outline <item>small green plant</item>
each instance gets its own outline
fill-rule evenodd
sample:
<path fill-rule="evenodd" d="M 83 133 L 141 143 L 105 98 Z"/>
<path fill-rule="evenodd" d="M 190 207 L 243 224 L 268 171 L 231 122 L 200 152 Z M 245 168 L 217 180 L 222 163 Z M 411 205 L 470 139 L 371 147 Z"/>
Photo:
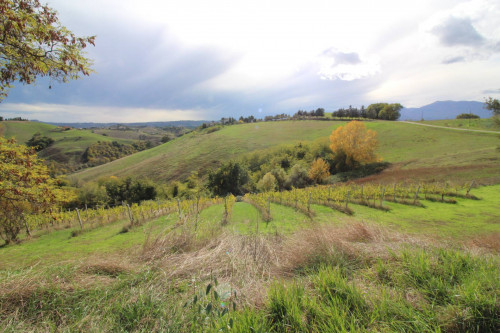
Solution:
<path fill-rule="evenodd" d="M 191 324 L 191 331 L 205 331 L 209 329 L 214 329 L 220 332 L 230 332 L 235 322 L 231 313 L 236 310 L 236 306 L 237 292 L 231 288 L 220 286 L 216 277 L 211 277 L 211 280 L 204 290 L 197 291 L 194 296 L 184 304 L 184 308 L 190 308 Z"/>

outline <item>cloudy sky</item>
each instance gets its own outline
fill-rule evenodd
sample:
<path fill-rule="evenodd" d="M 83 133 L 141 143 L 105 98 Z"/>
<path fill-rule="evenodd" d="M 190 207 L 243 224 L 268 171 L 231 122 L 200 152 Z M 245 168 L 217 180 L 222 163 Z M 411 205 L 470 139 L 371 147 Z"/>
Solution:
<path fill-rule="evenodd" d="M 261 0 L 243 1 L 227 0 L 48 0 L 49 5 L 57 10 L 62 24 L 81 36 L 97 35 L 96 46 L 85 50 L 94 61 L 95 75 L 65 84 L 41 80 L 34 86 L 16 85 L 0 106 L 0 116 L 18 116 L 45 121 L 131 122 L 200 119 L 215 119 L 253 115 L 260 117 L 284 112 L 292 114 L 299 109 L 311 110 L 323 106 L 328 112 L 342 107 L 367 105 L 377 102 L 398 102 L 407 107 L 418 107 L 440 100 L 483 100 L 488 96 L 500 98 L 500 3 L 496 0 L 450 1 L 444 0 L 400 1 L 386 0 L 317 1 Z"/>

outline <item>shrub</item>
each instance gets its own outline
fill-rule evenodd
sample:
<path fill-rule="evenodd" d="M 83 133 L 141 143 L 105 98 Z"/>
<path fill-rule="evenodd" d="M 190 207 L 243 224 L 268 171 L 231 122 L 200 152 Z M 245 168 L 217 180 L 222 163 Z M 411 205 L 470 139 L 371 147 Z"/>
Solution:
<path fill-rule="evenodd" d="M 297 188 L 301 188 L 305 187 L 311 183 L 306 167 L 301 164 L 295 164 L 290 171 L 286 184 L 287 188 L 295 187 Z"/>
<path fill-rule="evenodd" d="M 217 170 L 209 173 L 207 188 L 215 195 L 222 196 L 229 194 L 238 195 L 243 194 L 244 190 L 244 185 L 248 183 L 249 179 L 247 170 L 237 162 L 229 162 L 224 164 Z"/>
<path fill-rule="evenodd" d="M 49 146 L 54 143 L 54 139 L 51 138 L 46 136 L 43 136 L 38 132 L 32 136 L 32 138 L 27 141 L 27 145 L 34 148 L 37 152 L 41 151 Z"/>
<path fill-rule="evenodd" d="M 317 158 L 312 164 L 310 169 L 308 173 L 309 178 L 314 182 L 318 184 L 324 183 L 330 176 L 330 171 L 329 173 L 330 166 L 321 158 Z"/>
<path fill-rule="evenodd" d="M 275 191 L 277 187 L 277 181 L 273 174 L 271 172 L 267 172 L 262 179 L 258 182 L 257 187 L 259 190 L 264 192 L 271 191 Z"/>
<path fill-rule="evenodd" d="M 130 203 L 138 203 L 145 200 L 152 200 L 156 198 L 156 187 L 150 181 L 144 180 L 138 180 L 129 177 L 122 179 L 112 179 L 105 183 L 105 188 L 111 204 L 119 204 L 123 201 Z"/>
<path fill-rule="evenodd" d="M 458 115 L 457 114 L 456 119 L 479 119 L 480 117 L 478 115 L 470 113 L 463 113 Z"/>

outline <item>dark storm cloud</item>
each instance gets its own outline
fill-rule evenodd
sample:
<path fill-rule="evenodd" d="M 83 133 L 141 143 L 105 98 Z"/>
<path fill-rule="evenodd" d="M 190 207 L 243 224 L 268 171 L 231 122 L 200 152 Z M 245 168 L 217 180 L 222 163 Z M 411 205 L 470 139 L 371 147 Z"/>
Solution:
<path fill-rule="evenodd" d="M 452 16 L 440 25 L 436 26 L 432 31 L 439 39 L 442 44 L 446 46 L 480 46 L 485 41 L 484 37 L 479 34 L 472 24 L 471 20 L 467 18 L 457 18 Z"/>
<path fill-rule="evenodd" d="M 201 104 L 205 104 L 210 97 L 195 89 L 198 84 L 222 74 L 233 65 L 237 58 L 234 54 L 228 54 L 212 47 L 187 47 L 161 30 L 138 30 L 128 31 L 116 27 L 112 30 L 108 27 L 105 34 L 98 35 L 95 49 L 89 51 L 89 56 L 95 60 L 94 67 L 97 73 L 83 79 L 65 84 L 52 83 L 46 80 L 40 80 L 36 86 L 18 86 L 12 89 L 8 98 L 8 103 L 49 103 L 91 105 L 107 105 L 127 107 L 155 107 L 173 109 L 193 108 Z M 49 84 L 53 89 L 48 89 Z"/>

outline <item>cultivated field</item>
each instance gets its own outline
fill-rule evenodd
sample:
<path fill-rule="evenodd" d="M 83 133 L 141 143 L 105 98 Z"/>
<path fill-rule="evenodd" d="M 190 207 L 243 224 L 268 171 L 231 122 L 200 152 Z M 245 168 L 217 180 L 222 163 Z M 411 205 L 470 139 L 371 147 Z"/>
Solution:
<path fill-rule="evenodd" d="M 130 216 L 124 207 L 81 214 L 83 231 L 75 213 L 66 213 L 58 224 L 17 245 L 0 248 L 0 321 L 5 331 L 222 331 L 246 332 L 251 328 L 259 332 L 390 331 L 465 331 L 495 332 L 499 327 L 499 275 L 500 213 L 499 185 L 476 188 L 466 186 L 451 188 L 441 183 L 415 191 L 414 185 L 397 184 L 396 188 L 351 185 L 331 188 L 323 187 L 245 196 L 238 203 L 234 197 L 173 202 L 154 202 L 132 207 Z M 379 190 L 384 190 L 384 199 L 380 201 Z M 347 191 L 351 202 L 344 201 Z"/>

